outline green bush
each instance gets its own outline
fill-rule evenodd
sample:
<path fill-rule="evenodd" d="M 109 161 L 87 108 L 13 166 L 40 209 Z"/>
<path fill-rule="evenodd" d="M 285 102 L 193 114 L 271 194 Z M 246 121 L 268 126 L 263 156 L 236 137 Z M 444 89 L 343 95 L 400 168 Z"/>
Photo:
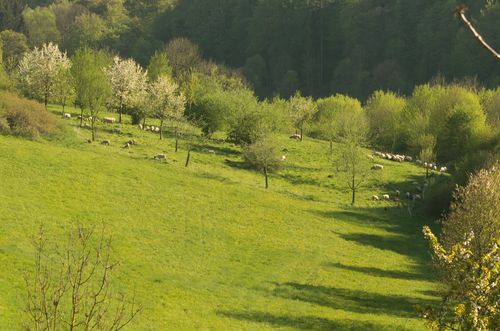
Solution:
<path fill-rule="evenodd" d="M 46 135 L 54 133 L 57 128 L 57 122 L 55 116 L 47 111 L 42 105 L 34 101 L 24 99 L 12 93 L 0 93 L 0 133 L 18 135 L 30 138 L 36 138 L 41 135 Z"/>

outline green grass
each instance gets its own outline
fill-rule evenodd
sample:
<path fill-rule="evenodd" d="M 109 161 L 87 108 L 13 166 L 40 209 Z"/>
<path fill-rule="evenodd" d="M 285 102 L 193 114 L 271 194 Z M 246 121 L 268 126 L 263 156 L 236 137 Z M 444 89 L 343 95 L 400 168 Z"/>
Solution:
<path fill-rule="evenodd" d="M 194 150 L 190 167 L 184 168 L 186 152 L 183 144 L 177 154 L 173 153 L 174 141 L 170 137 L 160 142 L 156 136 L 129 125 L 121 125 L 122 135 L 111 133 L 113 126 L 100 127 L 98 140 L 111 139 L 110 147 L 83 142 L 90 136 L 89 130 L 77 128 L 77 119 L 61 121 L 67 129 L 63 137 L 48 140 L 30 141 L 0 135 L 0 330 L 20 330 L 25 291 L 21 275 L 33 265 L 33 252 L 30 239 L 42 222 L 55 241 L 61 240 L 72 223 L 97 224 L 104 222 L 108 233 L 112 234 L 114 257 L 122 262 L 115 279 L 115 285 L 130 292 L 136 287 L 138 300 L 145 308 L 129 329 L 135 330 L 421 330 L 425 324 L 416 314 L 415 306 L 433 303 L 436 285 L 431 274 L 426 244 L 421 235 L 421 224 L 433 222 L 418 213 L 412 218 L 391 203 L 370 201 L 372 194 L 390 193 L 397 188 L 404 192 L 416 180 L 422 181 L 424 172 L 412 165 L 379 161 L 387 167 L 371 179 L 359 194 L 356 207 L 350 207 L 350 193 L 328 162 L 326 142 L 308 139 L 301 143 L 280 137 L 280 147 L 288 149 L 285 169 L 271 176 L 269 190 L 263 189 L 263 176 L 253 171 L 239 168 L 239 149 L 233 145 L 212 140 Z M 129 150 L 122 148 L 123 143 L 132 137 L 140 144 Z M 151 156 L 166 151 L 168 162 L 153 161 Z M 216 150 L 216 155 L 208 154 L 207 149 Z"/>

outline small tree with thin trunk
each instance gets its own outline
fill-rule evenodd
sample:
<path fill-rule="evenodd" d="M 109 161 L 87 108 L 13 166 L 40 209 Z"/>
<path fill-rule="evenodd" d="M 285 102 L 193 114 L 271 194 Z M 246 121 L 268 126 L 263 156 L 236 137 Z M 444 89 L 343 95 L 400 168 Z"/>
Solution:
<path fill-rule="evenodd" d="M 69 68 L 60 68 L 57 77 L 54 88 L 54 93 L 53 97 L 55 102 L 62 106 L 62 114 L 64 114 L 66 105 L 72 103 L 75 99 L 75 90 L 74 81 L 73 77 Z"/>
<path fill-rule="evenodd" d="M 66 246 L 62 249 L 50 243 L 42 227 L 34 241 L 35 255 L 35 265 L 33 270 L 25 275 L 27 291 L 25 330 L 46 330 L 50 331 L 63 330 L 119 330 L 130 324 L 142 308 L 135 303 L 135 297 L 128 301 L 123 294 L 115 292 L 111 279 L 118 264 L 111 259 L 111 241 L 104 236 L 104 228 L 97 238 L 94 228 L 85 229 L 79 225 L 74 231 L 70 232 Z"/>
<path fill-rule="evenodd" d="M 265 179 L 265 188 L 268 189 L 269 187 L 269 173 L 280 169 L 283 165 L 283 160 L 282 160 L 278 149 L 275 142 L 268 137 L 262 137 L 253 144 L 245 148 L 244 153 L 244 160 L 250 165 L 256 169 L 263 172 Z"/>
<path fill-rule="evenodd" d="M 419 144 L 421 148 L 419 155 L 419 159 L 423 162 L 427 164 L 426 169 L 426 179 L 429 175 L 430 164 L 434 161 L 436 156 L 434 151 L 436 143 L 436 139 L 433 135 L 429 134 L 424 134 L 419 137 Z"/>
<path fill-rule="evenodd" d="M 88 109 L 91 119 L 92 141 L 95 141 L 95 123 L 100 113 L 105 107 L 108 99 L 111 93 L 111 89 L 105 73 L 104 68 L 108 62 L 108 58 L 105 53 L 93 51 L 89 49 L 85 48 L 77 51 L 73 60 L 73 66 L 72 71 L 75 82 L 77 99 L 83 113 L 83 109 Z"/>
<path fill-rule="evenodd" d="M 363 113 L 354 113 L 349 116 L 344 116 L 341 118 L 342 134 L 339 138 L 341 143 L 340 152 L 340 158 L 339 162 L 344 166 L 344 174 L 346 183 L 352 193 L 351 204 L 354 205 L 356 200 L 356 194 L 367 178 L 370 171 L 371 163 L 365 152 L 364 146 L 366 145 L 368 130 L 368 126 Z"/>
<path fill-rule="evenodd" d="M 296 133 L 300 133 L 300 140 L 302 141 L 303 137 L 304 125 L 310 120 L 314 113 L 316 109 L 314 101 L 310 98 L 303 97 L 298 93 L 289 99 L 289 111 Z"/>
<path fill-rule="evenodd" d="M 163 130 L 164 120 L 171 119 L 177 122 L 181 120 L 183 116 L 185 107 L 185 98 L 178 86 L 172 79 L 164 75 L 160 75 L 156 81 L 150 84 L 149 91 L 151 103 L 150 104 L 152 108 L 152 112 L 160 121 L 160 139 L 163 139 Z M 178 131 L 176 128 L 176 149 L 178 145 Z"/>

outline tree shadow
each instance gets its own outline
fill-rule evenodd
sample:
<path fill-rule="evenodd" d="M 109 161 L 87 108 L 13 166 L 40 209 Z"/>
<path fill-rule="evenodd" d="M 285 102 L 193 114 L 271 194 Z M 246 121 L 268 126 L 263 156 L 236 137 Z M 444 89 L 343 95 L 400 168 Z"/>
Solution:
<path fill-rule="evenodd" d="M 409 280 L 425 280 L 430 281 L 434 280 L 431 274 L 427 273 L 422 273 L 412 272 L 393 270 L 387 270 L 371 267 L 365 267 L 345 265 L 341 263 L 328 263 L 324 266 L 340 269 L 352 271 L 367 274 L 371 276 L 378 277 L 392 278 L 396 279 Z"/>
<path fill-rule="evenodd" d="M 381 314 L 412 318 L 417 317 L 417 307 L 422 307 L 431 305 L 436 302 L 435 300 L 416 298 L 398 295 L 385 295 L 357 290 L 329 287 L 319 285 L 303 284 L 292 282 L 277 284 L 274 290 L 270 291 L 272 295 L 278 297 L 293 300 L 298 300 L 331 308 L 336 309 L 359 313 L 376 314 Z"/>
<path fill-rule="evenodd" d="M 320 331 L 343 330 L 357 330 L 361 331 L 368 330 L 372 330 L 376 331 L 381 330 L 387 330 L 388 326 L 374 323 L 346 319 L 340 320 L 334 320 L 313 316 L 274 315 L 266 312 L 250 311 L 241 312 L 227 311 L 218 311 L 217 315 L 242 321 L 247 321 L 255 323 L 264 323 L 276 327 L 287 327 L 302 330 Z M 398 330 L 406 331 L 407 329 L 399 327 Z"/>
<path fill-rule="evenodd" d="M 288 173 L 280 174 L 278 174 L 278 176 L 294 185 L 308 185 L 319 186 L 320 182 L 314 179 L 307 177 L 299 175 L 295 175 Z"/>
<path fill-rule="evenodd" d="M 229 184 L 233 184 L 235 183 L 234 181 L 230 179 L 219 175 L 206 172 L 201 172 L 203 173 L 197 173 L 196 176 L 203 179 L 207 179 L 214 180 L 225 183 Z"/>
<path fill-rule="evenodd" d="M 216 146 L 208 144 L 195 144 L 192 149 L 197 152 L 199 153 L 212 154 L 228 156 L 238 156 L 242 154 L 239 150 L 228 147 L 220 146 Z"/>

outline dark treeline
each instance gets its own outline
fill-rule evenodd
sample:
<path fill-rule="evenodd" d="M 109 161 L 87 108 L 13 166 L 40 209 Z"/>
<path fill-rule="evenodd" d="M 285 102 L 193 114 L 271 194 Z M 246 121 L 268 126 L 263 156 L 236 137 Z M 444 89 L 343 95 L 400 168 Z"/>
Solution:
<path fill-rule="evenodd" d="M 500 72 L 497 64 L 490 54 L 477 46 L 477 42 L 451 14 L 457 5 L 464 3 L 470 7 L 469 13 L 480 31 L 491 44 L 500 46 L 500 5 L 499 1 L 483 0 L 479 1 L 383 0 L 338 1 L 330 0 L 154 0 L 147 1 L 117 0 L 77 0 L 68 2 L 44 0 L 0 0 L 0 30 L 9 29 L 24 32 L 32 46 L 48 41 L 55 41 L 71 53 L 82 45 L 110 48 L 145 65 L 155 50 L 160 49 L 175 37 L 186 37 L 199 45 L 204 56 L 233 68 L 240 68 L 259 96 L 267 98 L 277 94 L 287 98 L 299 89 L 303 94 L 318 97 L 341 93 L 364 99 L 375 90 L 386 89 L 409 95 L 414 86 L 428 81 L 441 74 L 449 80 L 477 77 L 479 82 L 486 87 L 496 87 L 500 82 Z M 50 11 L 28 9 L 46 5 Z"/>

